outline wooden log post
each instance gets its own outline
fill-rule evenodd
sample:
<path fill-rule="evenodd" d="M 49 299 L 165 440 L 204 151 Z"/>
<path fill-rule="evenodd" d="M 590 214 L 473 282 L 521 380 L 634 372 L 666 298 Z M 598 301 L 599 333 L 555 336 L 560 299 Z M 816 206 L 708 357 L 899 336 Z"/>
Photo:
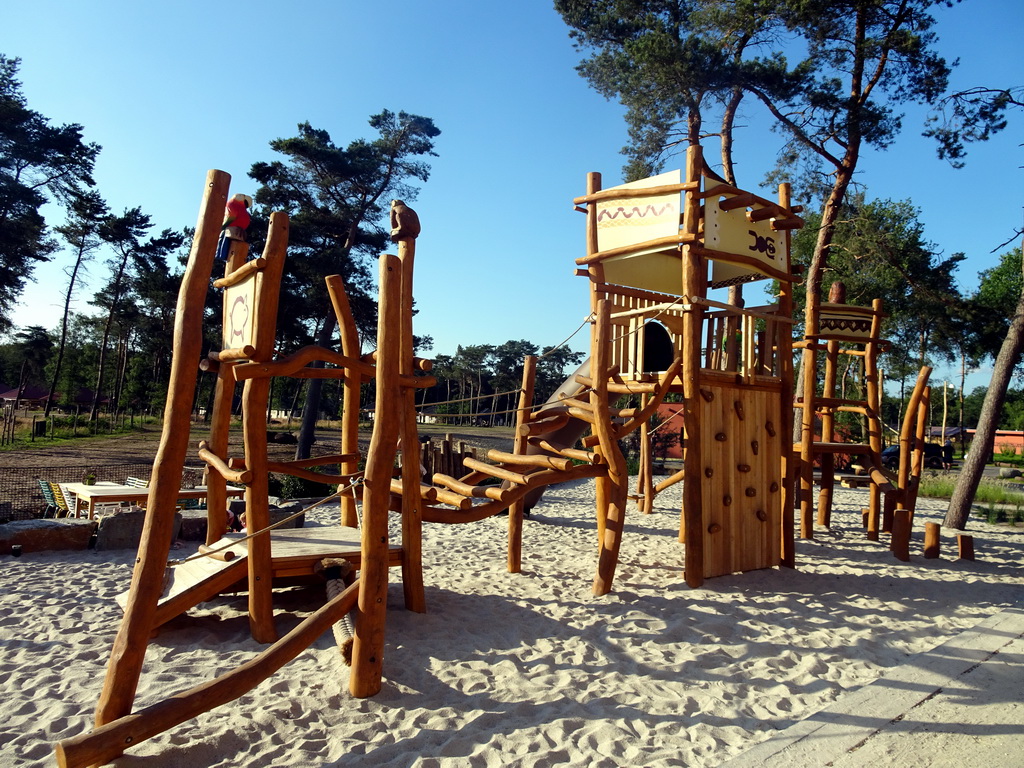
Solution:
<path fill-rule="evenodd" d="M 233 375 L 234 361 L 220 361 L 217 367 L 213 407 L 210 420 L 209 449 L 214 455 L 226 461 L 229 446 L 230 424 L 236 383 Z M 226 491 L 227 481 L 223 475 L 215 471 L 207 473 L 207 527 L 206 544 L 211 545 L 222 538 L 227 529 L 227 512 L 228 504 Z M 225 276 L 229 275 L 245 263 L 248 252 L 248 242 L 232 240 L 232 245 L 225 267 Z"/>
<path fill-rule="evenodd" d="M 361 386 L 364 378 L 356 368 L 346 368 L 343 389 L 341 436 L 341 453 L 346 456 L 359 456 L 359 417 Z M 361 348 L 358 334 L 341 275 L 331 275 L 325 279 L 339 327 L 342 355 L 355 361 L 361 359 Z M 350 491 L 340 496 L 340 524 L 345 527 L 358 527 L 357 494 Z M 358 471 L 358 457 L 341 462 L 340 472 L 343 476 L 352 477 Z"/>
<path fill-rule="evenodd" d="M 957 534 L 958 552 L 958 558 L 962 560 L 975 560 L 975 555 L 973 537 L 965 534 Z"/>
<path fill-rule="evenodd" d="M 880 418 L 882 392 L 881 377 L 878 367 L 879 340 L 881 333 L 881 325 L 883 317 L 883 302 L 876 298 L 872 303 L 872 317 L 869 340 L 865 348 L 864 360 L 865 382 L 867 400 L 872 410 L 869 418 L 868 439 L 871 466 L 879 471 L 882 467 L 882 427 Z M 878 483 L 873 481 L 869 488 L 869 502 L 867 522 L 867 539 L 874 541 L 879 540 L 880 518 L 882 511 L 882 494 Z"/>
<path fill-rule="evenodd" d="M 820 474 L 821 482 L 818 499 L 817 524 L 827 528 L 831 525 L 831 510 L 833 502 L 835 474 L 835 455 L 828 452 L 820 455 Z M 829 340 L 826 346 L 823 397 L 828 398 L 835 397 L 839 348 L 839 341 Z M 823 443 L 834 441 L 835 421 L 833 408 L 827 407 L 821 414 L 822 431 L 821 435 Z M 844 298 L 845 289 L 841 283 L 834 283 L 830 290 L 829 302 Z"/>
<path fill-rule="evenodd" d="M 524 455 L 528 446 L 529 432 L 525 427 L 530 416 L 533 401 L 536 370 L 538 360 L 536 356 L 531 355 L 524 358 L 524 367 L 517 411 L 513 453 Z M 507 563 L 508 573 L 521 573 L 523 521 L 525 510 L 525 497 L 521 497 L 509 507 Z"/>
<path fill-rule="evenodd" d="M 703 471 L 702 462 L 702 432 L 699 384 L 703 311 L 701 305 L 694 303 L 684 312 L 682 326 L 682 382 L 684 405 L 685 442 L 683 448 L 684 476 L 682 494 L 682 520 L 680 538 L 685 540 L 684 576 L 690 587 L 700 587 L 704 580 L 704 513 L 702 499 Z M 703 267 L 699 253 L 689 242 L 682 245 L 682 286 L 684 294 L 690 302 L 702 296 Z M 683 220 L 683 234 L 696 236 L 699 230 L 700 214 L 700 198 L 688 190 L 684 197 Z M 686 181 L 700 180 L 703 161 L 700 146 L 690 146 L 687 151 Z"/>
<path fill-rule="evenodd" d="M 245 490 L 246 514 L 246 529 L 251 534 L 265 529 L 270 525 L 269 504 L 269 479 L 266 420 L 271 381 L 270 377 L 257 377 L 245 381 L 242 399 L 243 423 L 243 440 L 247 468 L 253 475 Z M 263 257 L 266 265 L 259 274 L 254 322 L 254 353 L 251 360 L 263 362 L 272 360 L 274 355 L 278 301 L 288 241 L 288 215 L 282 211 L 271 215 Z M 253 638 L 259 643 L 273 643 L 278 637 L 273 618 L 271 532 L 267 531 L 248 539 L 248 601 L 250 626 Z"/>
<path fill-rule="evenodd" d="M 125 748 L 135 745 L 212 709 L 235 700 L 250 691 L 304 651 L 335 623 L 351 610 L 356 600 L 356 588 L 353 584 L 304 620 L 279 641 L 242 665 L 218 677 L 103 725 L 91 732 L 64 740 L 57 745 L 56 756 L 59 768 L 82 768 L 108 763 L 122 754 Z"/>
<path fill-rule="evenodd" d="M 934 559 L 939 558 L 940 554 L 941 530 L 941 524 L 934 522 L 927 522 L 925 525 L 925 532 L 923 552 L 925 559 Z"/>
<path fill-rule="evenodd" d="M 400 389 L 402 417 L 400 429 L 402 452 L 402 568 L 405 605 L 409 610 L 422 613 L 426 611 L 422 569 L 422 526 L 423 504 L 420 493 L 421 476 L 420 447 L 416 420 L 415 401 L 416 388 L 405 386 Z M 401 264 L 401 326 L 399 371 L 404 378 L 411 378 L 415 370 L 412 309 L 413 303 L 413 281 L 416 238 L 420 231 L 418 215 L 401 201 L 394 200 L 391 207 L 392 240 L 397 243 L 399 260 Z"/>
<path fill-rule="evenodd" d="M 645 419 L 641 424 L 639 430 L 639 447 L 640 469 L 637 481 L 637 491 L 639 496 L 638 505 L 642 514 L 650 514 L 653 510 L 653 505 L 655 493 L 655 486 L 653 478 L 654 460 L 649 420 Z M 641 410 L 646 407 L 652 396 L 648 394 L 641 394 Z"/>
<path fill-rule="evenodd" d="M 164 579 L 177 507 L 177 497 L 188 447 L 196 367 L 202 351 L 203 335 L 202 324 L 206 298 L 230 182 L 230 174 L 213 170 L 208 172 L 193 243 L 179 292 L 175 318 L 173 350 L 162 434 L 154 463 L 144 526 L 123 619 L 114 642 L 95 718 L 97 726 L 130 715 Z"/>
<path fill-rule="evenodd" d="M 816 342 L 812 339 L 804 348 L 802 359 L 803 399 L 801 434 L 800 486 L 799 494 L 801 538 L 812 539 L 814 534 L 813 503 L 813 487 L 814 435 L 817 357 Z M 806 309 L 807 321 L 806 335 L 817 335 L 820 309 L 815 302 Z"/>
<path fill-rule="evenodd" d="M 890 548 L 896 558 L 905 562 L 910 560 L 910 550 L 909 550 L 911 530 L 911 518 L 910 511 L 904 508 L 900 507 L 895 510 L 893 524 L 893 529 Z"/>
<path fill-rule="evenodd" d="M 793 452 L 790 436 L 793 432 L 793 407 L 794 373 L 792 346 L 792 334 L 786 325 L 778 329 L 778 345 L 777 354 L 781 394 L 779 423 L 777 433 L 783 436 L 781 455 L 782 492 L 780 502 L 782 506 L 781 531 L 781 566 L 795 568 L 795 523 L 794 518 L 796 474 L 799 463 Z M 778 313 L 782 318 L 793 317 L 793 284 L 787 281 L 779 281 Z M 779 185 L 779 204 L 789 211 L 791 204 L 791 186 L 787 183 Z M 791 252 L 791 231 L 786 229 L 783 233 L 787 258 Z M 791 272 L 791 264 L 787 263 L 786 270 Z"/>
<path fill-rule="evenodd" d="M 611 324 L 609 303 L 602 299 L 599 303 L 592 345 L 592 361 L 591 374 L 595 383 L 590 395 L 591 408 L 596 417 L 593 429 L 599 440 L 598 452 L 607 466 L 607 474 L 597 480 L 598 486 L 604 486 L 603 496 L 605 501 L 604 524 L 599 544 L 598 568 L 593 587 L 594 595 L 605 595 L 611 590 L 622 538 L 628 494 L 628 476 L 624 458 L 616 440 L 608 414 L 608 385 Z"/>
<path fill-rule="evenodd" d="M 388 517 L 391 481 L 403 415 L 393 406 L 400 398 L 399 380 L 401 349 L 401 280 L 402 264 L 397 256 L 385 255 L 380 259 L 380 292 L 378 316 L 375 422 L 367 457 L 364 483 L 361 564 L 350 687 L 351 694 L 358 698 L 371 696 L 381 691 L 388 582 Z"/>

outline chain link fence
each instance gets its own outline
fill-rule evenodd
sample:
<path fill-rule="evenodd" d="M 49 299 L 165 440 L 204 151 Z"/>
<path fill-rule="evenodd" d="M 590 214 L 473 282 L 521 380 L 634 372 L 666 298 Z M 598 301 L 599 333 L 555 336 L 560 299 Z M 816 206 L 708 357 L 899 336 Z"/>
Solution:
<path fill-rule="evenodd" d="M 39 480 L 60 483 L 82 482 L 88 475 L 94 475 L 97 482 L 109 482 L 124 483 L 129 476 L 148 480 L 153 468 L 152 462 L 135 464 L 87 465 L 56 467 L 22 467 L 0 470 L 0 523 L 42 517 L 47 504 L 40 489 Z M 187 467 L 183 469 L 182 487 L 192 487 L 201 483 L 204 467 Z"/>

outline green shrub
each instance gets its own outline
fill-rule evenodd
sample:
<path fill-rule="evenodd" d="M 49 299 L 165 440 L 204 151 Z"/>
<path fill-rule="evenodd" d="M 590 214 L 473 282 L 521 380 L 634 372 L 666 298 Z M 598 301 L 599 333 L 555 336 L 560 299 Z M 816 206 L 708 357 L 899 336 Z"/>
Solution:
<path fill-rule="evenodd" d="M 317 482 L 289 475 L 283 475 L 279 484 L 280 490 L 276 495 L 286 499 L 309 498 L 325 498 L 335 492 L 336 486 L 329 484 Z"/>

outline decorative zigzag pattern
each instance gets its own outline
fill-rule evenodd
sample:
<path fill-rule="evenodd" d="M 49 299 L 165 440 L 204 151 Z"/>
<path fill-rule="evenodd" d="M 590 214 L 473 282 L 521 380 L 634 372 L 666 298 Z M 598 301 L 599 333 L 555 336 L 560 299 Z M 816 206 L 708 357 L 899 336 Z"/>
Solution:
<path fill-rule="evenodd" d="M 659 206 L 648 204 L 642 208 L 638 206 L 633 206 L 628 209 L 623 205 L 616 208 L 604 207 L 600 209 L 598 216 L 598 222 L 609 222 L 621 218 L 626 220 L 635 218 L 660 217 L 675 211 L 676 207 L 672 202 Z"/>
<path fill-rule="evenodd" d="M 865 333 L 870 332 L 871 324 L 871 320 L 869 319 L 838 317 L 820 317 L 820 327 L 822 331 L 850 331 L 858 333 Z"/>

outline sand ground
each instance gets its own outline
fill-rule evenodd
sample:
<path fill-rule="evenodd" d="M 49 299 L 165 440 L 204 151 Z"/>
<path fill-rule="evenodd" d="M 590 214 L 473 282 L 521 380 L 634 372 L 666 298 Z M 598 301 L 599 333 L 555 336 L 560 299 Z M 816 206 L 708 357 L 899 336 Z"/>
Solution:
<path fill-rule="evenodd" d="M 598 598 L 591 594 L 596 549 L 593 482 L 583 481 L 551 488 L 525 527 L 523 573 L 506 573 L 504 517 L 461 526 L 427 525 L 424 552 L 427 614 L 405 612 L 398 570 L 392 571 L 382 693 L 370 699 L 355 700 L 347 692 L 348 675 L 330 633 L 252 692 L 129 750 L 117 766 L 509 766 L 712 766 L 724 764 L 813 717 L 999 613 L 1022 604 L 1024 530 L 971 521 L 978 561 L 956 561 L 952 537 L 944 531 L 942 558 L 924 560 L 917 539 L 911 563 L 899 563 L 882 544 L 866 541 L 859 526 L 865 491 L 838 490 L 832 529 L 798 544 L 798 570 L 771 569 L 708 580 L 700 590 L 687 588 L 681 577 L 681 549 L 677 539 L 679 487 L 661 495 L 653 515 L 629 512 L 614 593 Z M 33 553 L 0 564 L 0 766 L 52 766 L 54 742 L 89 730 L 120 613 L 113 598 L 129 584 L 134 551 Z M 248 637 L 245 595 L 223 595 L 170 622 L 151 642 L 136 704 L 143 707 L 249 660 L 262 648 Z M 277 593 L 278 623 L 282 633 L 324 603 L 322 587 Z M 921 500 L 917 524 L 941 518 L 945 503 Z M 331 524 L 333 511 L 325 508 L 311 514 L 311 524 Z M 984 723 L 967 723 L 964 730 L 985 741 Z M 994 734 L 1021 731 L 1017 724 L 993 723 Z M 885 752 L 857 765 L 887 764 Z M 189 554 L 190 544 L 171 554 Z"/>

